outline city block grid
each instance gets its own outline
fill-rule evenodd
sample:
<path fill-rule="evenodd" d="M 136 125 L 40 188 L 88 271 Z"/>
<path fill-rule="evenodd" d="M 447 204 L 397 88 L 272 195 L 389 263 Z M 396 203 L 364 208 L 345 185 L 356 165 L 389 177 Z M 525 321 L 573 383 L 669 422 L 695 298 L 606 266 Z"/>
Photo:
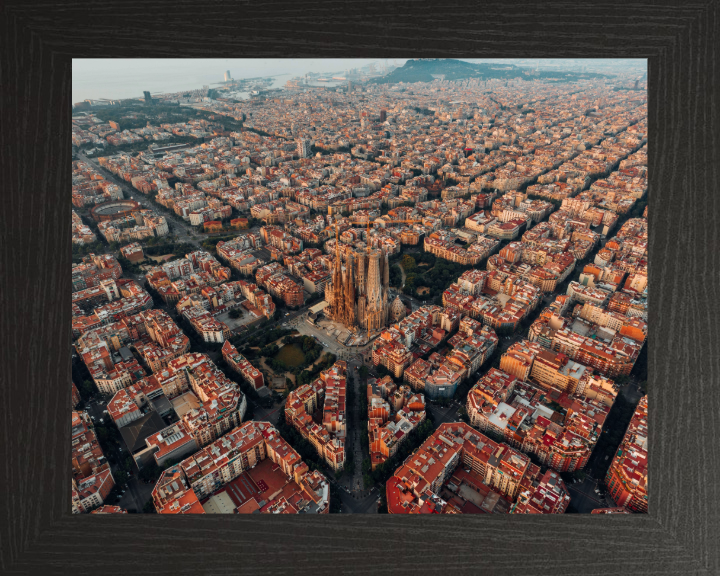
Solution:
<path fill-rule="evenodd" d="M 73 108 L 72 267 L 72 513 L 242 514 L 247 513 L 533 514 L 623 514 L 647 512 L 647 100 L 645 84 L 623 75 L 558 82 L 534 78 L 445 80 L 395 84 L 374 83 L 356 71 L 353 79 L 329 89 L 297 78 L 278 91 L 257 90 L 247 101 L 229 98 L 222 89 L 204 89 L 132 100 L 77 103 Z"/>

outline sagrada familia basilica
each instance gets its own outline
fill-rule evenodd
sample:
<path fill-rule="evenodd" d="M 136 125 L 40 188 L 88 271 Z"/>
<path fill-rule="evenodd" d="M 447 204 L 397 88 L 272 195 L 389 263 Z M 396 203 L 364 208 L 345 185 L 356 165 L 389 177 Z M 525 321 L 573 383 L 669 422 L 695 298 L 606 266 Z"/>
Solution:
<path fill-rule="evenodd" d="M 331 283 L 326 286 L 325 299 L 329 305 L 327 311 L 329 317 L 351 329 L 358 327 L 369 332 L 380 330 L 393 321 L 399 321 L 405 314 L 405 307 L 398 297 L 391 307 L 389 300 L 389 268 L 388 255 L 380 249 L 360 250 L 355 252 L 348 250 L 344 267 L 337 248 Z"/>

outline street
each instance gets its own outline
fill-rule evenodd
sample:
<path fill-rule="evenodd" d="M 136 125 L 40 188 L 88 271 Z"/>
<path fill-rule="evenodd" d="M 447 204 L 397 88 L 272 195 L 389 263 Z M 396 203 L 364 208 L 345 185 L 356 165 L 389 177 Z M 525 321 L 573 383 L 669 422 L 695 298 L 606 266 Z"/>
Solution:
<path fill-rule="evenodd" d="M 116 490 L 121 496 L 120 500 L 106 502 L 111 505 L 117 505 L 127 510 L 134 510 L 140 513 L 150 497 L 153 487 L 153 483 L 147 484 L 138 479 L 138 469 L 133 460 L 131 468 L 132 475 L 124 485 L 116 484 Z M 121 438 L 118 442 L 111 440 L 104 441 L 103 451 L 110 465 L 114 478 L 120 469 L 119 463 L 124 463 L 127 458 L 131 456 Z M 116 427 L 109 415 L 105 413 L 107 402 L 98 395 L 95 400 L 88 401 L 84 410 L 92 417 L 94 426 Z"/>
<path fill-rule="evenodd" d="M 134 475 L 127 483 L 127 489 L 120 499 L 115 502 L 109 502 L 110 505 L 117 505 L 126 510 L 134 510 L 138 513 L 142 513 L 144 505 L 151 497 L 154 486 L 154 482 L 145 483 L 138 479 L 135 470 Z"/>
<path fill-rule="evenodd" d="M 633 376 L 630 376 L 630 382 L 625 385 L 620 387 L 620 392 L 629 402 L 635 406 L 637 405 L 644 394 L 640 389 L 638 384 L 636 380 Z"/>
<path fill-rule="evenodd" d="M 265 408 L 259 405 L 255 405 L 253 408 L 253 421 L 261 421 L 270 422 L 276 426 L 280 418 L 284 413 L 285 398 L 281 403 L 278 407 L 273 406 L 272 408 Z"/>
<path fill-rule="evenodd" d="M 426 410 L 431 413 L 436 427 L 437 427 L 444 423 L 458 422 L 459 420 L 457 413 L 462 406 L 458 401 L 453 400 L 449 405 L 444 407 L 433 403 L 429 400 L 426 404 Z"/>
<path fill-rule="evenodd" d="M 345 479 L 343 483 L 348 487 L 357 495 L 363 488 L 363 475 L 362 468 L 363 456 L 361 438 L 361 434 L 367 434 L 367 430 L 363 430 L 359 425 L 359 407 L 360 395 L 366 394 L 366 390 L 364 390 L 360 383 L 360 378 L 356 370 L 361 364 L 357 359 L 352 359 L 348 364 L 348 381 L 353 386 L 355 401 L 352 407 L 352 417 L 348 422 L 353 424 L 348 428 L 348 436 L 346 440 L 346 451 L 352 450 L 353 454 L 354 468 L 354 473 L 352 479 Z"/>
<path fill-rule="evenodd" d="M 378 509 L 378 498 L 380 497 L 380 493 L 378 489 L 373 490 L 366 496 L 357 499 L 340 488 L 340 497 L 342 504 L 342 508 L 341 513 L 350 514 L 370 514 L 377 513 Z"/>
<path fill-rule="evenodd" d="M 578 513 L 589 513 L 595 508 L 614 507 L 615 505 L 609 497 L 602 498 L 593 491 L 597 486 L 597 480 L 587 475 L 585 479 L 581 482 L 574 483 L 568 482 L 566 485 L 571 497 L 571 504 Z"/>

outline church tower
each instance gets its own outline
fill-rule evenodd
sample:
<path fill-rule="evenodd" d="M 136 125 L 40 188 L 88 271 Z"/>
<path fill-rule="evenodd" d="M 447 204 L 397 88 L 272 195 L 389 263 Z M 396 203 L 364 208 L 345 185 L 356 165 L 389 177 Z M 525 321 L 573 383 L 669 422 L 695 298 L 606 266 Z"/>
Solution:
<path fill-rule="evenodd" d="M 389 256 L 381 249 L 351 251 L 348 246 L 346 262 L 344 267 L 338 244 L 336 248 L 336 256 L 333 268 L 331 282 L 326 288 L 326 300 L 329 305 L 328 314 L 333 320 L 341 323 L 350 328 L 356 326 L 371 331 L 380 330 L 386 326 L 390 317 L 389 286 Z"/>
<path fill-rule="evenodd" d="M 391 321 L 394 323 L 400 322 L 406 315 L 406 308 L 402 301 L 398 295 L 391 305 L 390 313 Z"/>
<path fill-rule="evenodd" d="M 344 320 L 344 324 L 349 327 L 354 326 L 355 322 L 355 290 L 353 276 L 353 258 L 351 253 L 348 253 L 345 281 L 345 299 Z"/>

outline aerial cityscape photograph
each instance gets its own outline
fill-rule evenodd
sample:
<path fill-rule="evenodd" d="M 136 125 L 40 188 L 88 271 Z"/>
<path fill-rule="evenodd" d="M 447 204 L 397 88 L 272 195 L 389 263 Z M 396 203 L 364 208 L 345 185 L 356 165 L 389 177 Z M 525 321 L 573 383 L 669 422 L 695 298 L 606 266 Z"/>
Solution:
<path fill-rule="evenodd" d="M 648 510 L 648 284 L 647 61 L 643 59 L 77 59 L 73 60 L 72 153 L 72 514 L 646 514 Z"/>

